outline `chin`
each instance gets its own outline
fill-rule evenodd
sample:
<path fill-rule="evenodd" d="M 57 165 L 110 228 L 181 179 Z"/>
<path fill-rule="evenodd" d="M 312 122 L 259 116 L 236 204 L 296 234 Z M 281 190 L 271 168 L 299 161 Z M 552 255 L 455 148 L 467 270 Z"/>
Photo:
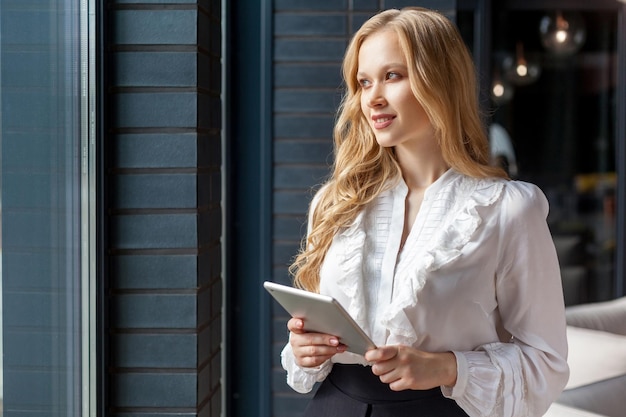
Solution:
<path fill-rule="evenodd" d="M 391 148 L 397 145 L 394 141 L 386 140 L 382 140 L 377 138 L 376 140 L 379 146 L 383 147 L 384 148 Z"/>

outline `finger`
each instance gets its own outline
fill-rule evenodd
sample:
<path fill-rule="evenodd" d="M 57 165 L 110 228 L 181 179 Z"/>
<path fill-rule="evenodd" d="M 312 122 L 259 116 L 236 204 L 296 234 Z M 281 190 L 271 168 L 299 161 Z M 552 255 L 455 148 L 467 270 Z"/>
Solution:
<path fill-rule="evenodd" d="M 377 376 L 381 377 L 385 375 L 388 375 L 395 370 L 395 366 L 392 363 L 385 361 L 381 362 L 378 362 L 373 364 L 371 368 L 372 373 Z M 392 380 L 385 380 L 387 381 L 382 381 L 387 383 L 391 381 Z"/>
<path fill-rule="evenodd" d="M 392 391 L 400 391 L 404 390 L 409 389 L 409 388 L 406 384 L 403 379 L 398 379 L 387 384 Z"/>
<path fill-rule="evenodd" d="M 303 346 L 296 347 L 295 351 L 299 356 L 306 357 L 326 357 L 328 358 L 339 352 L 338 347 L 333 346 L 321 345 L 309 345 Z"/>
<path fill-rule="evenodd" d="M 298 318 L 292 318 L 288 321 L 287 326 L 290 332 L 295 333 L 304 333 L 304 323 L 302 319 Z"/>
<path fill-rule="evenodd" d="M 296 363 L 301 367 L 309 368 L 311 367 L 315 367 L 319 366 L 328 360 L 333 356 L 304 356 L 300 357 L 296 356 Z"/>
<path fill-rule="evenodd" d="M 396 383 L 401 380 L 400 376 L 396 370 L 390 370 L 392 371 L 379 375 L 380 382 L 381 381 L 382 382 L 390 385 Z"/>
<path fill-rule="evenodd" d="M 331 347 L 335 349 L 341 346 L 345 346 L 340 343 L 337 337 L 330 335 L 318 333 L 293 333 L 291 339 L 291 344 L 295 346 L 324 346 Z"/>
<path fill-rule="evenodd" d="M 336 354 L 345 351 L 345 345 L 334 346 L 320 345 L 305 345 L 301 346 L 293 346 L 293 353 L 297 360 L 298 365 L 308 367 L 317 366 L 329 359 Z"/>
<path fill-rule="evenodd" d="M 408 389 L 407 384 L 402 375 L 399 369 L 395 368 L 390 368 L 380 364 L 376 364 L 376 365 L 372 367 L 372 372 L 379 377 L 379 380 L 383 383 L 388 384 L 390 388 L 394 391 L 399 391 L 403 390 Z"/>
<path fill-rule="evenodd" d="M 399 348 L 396 346 L 383 346 L 378 348 L 367 351 L 365 355 L 365 359 L 370 362 L 375 362 L 386 361 L 392 359 L 398 355 Z"/>

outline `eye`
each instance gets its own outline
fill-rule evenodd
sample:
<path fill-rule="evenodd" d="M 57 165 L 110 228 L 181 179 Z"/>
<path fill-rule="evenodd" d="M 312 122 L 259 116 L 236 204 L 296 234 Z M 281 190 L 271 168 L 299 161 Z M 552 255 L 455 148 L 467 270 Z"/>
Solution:
<path fill-rule="evenodd" d="M 370 86 L 371 84 L 371 82 L 369 80 L 365 79 L 359 79 L 358 82 L 361 87 L 362 88 L 366 88 Z"/>
<path fill-rule="evenodd" d="M 396 72 L 391 71 L 386 73 L 386 77 L 385 77 L 387 80 L 400 78 L 402 77 L 401 74 L 400 74 Z"/>

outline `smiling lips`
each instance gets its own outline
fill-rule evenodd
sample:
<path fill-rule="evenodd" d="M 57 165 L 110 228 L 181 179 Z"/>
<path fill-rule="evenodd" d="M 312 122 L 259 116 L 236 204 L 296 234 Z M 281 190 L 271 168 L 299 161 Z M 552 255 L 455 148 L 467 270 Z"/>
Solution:
<path fill-rule="evenodd" d="M 377 129 L 383 129 L 389 126 L 392 122 L 395 117 L 395 116 L 387 114 L 380 114 L 382 115 L 378 115 L 372 116 L 373 124 L 374 128 Z"/>

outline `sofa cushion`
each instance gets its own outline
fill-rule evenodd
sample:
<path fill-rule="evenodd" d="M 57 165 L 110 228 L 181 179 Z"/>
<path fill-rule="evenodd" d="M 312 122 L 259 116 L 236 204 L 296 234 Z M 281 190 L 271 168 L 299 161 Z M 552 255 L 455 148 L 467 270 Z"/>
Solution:
<path fill-rule="evenodd" d="M 623 397 L 626 392 L 626 336 L 591 329 L 568 326 L 567 331 L 569 349 L 568 362 L 570 369 L 570 378 L 564 391 L 558 399 L 558 403 L 586 410 L 609 417 L 623 417 Z"/>
<path fill-rule="evenodd" d="M 582 409 L 608 417 L 624 417 L 624 395 L 626 392 L 626 374 L 618 377 L 596 382 L 588 385 L 566 390 L 561 394 L 557 401 L 561 404 L 576 408 Z"/>
<path fill-rule="evenodd" d="M 569 349 L 568 362 L 570 369 L 570 378 L 565 389 L 570 389 L 591 384 L 608 379 L 626 375 L 626 336 L 590 329 L 568 326 L 567 333 Z"/>

